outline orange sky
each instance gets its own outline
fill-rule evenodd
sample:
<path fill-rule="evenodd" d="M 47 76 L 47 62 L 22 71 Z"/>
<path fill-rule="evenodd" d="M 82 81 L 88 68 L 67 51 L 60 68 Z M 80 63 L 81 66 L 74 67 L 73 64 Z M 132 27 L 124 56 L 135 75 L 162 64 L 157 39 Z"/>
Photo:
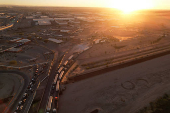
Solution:
<path fill-rule="evenodd" d="M 132 7 L 138 9 L 146 9 L 144 8 L 151 9 L 170 9 L 170 0 L 0 0 L 0 4 L 20 5 L 24 5 L 41 6 L 61 6 L 78 7 L 110 7 L 115 8 L 122 9 L 122 7 L 126 7 L 125 9 L 131 8 Z M 139 4 L 142 3 L 142 5 Z M 150 6 L 148 4 L 149 2 Z M 116 5 L 118 4 L 119 6 Z M 143 1 L 145 2 L 142 2 Z"/>

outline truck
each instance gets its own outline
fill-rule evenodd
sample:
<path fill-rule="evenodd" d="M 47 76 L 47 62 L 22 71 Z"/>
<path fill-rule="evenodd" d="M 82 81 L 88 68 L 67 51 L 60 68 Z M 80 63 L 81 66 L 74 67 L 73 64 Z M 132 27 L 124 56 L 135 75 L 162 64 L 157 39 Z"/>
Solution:
<path fill-rule="evenodd" d="M 56 86 L 56 92 L 59 91 L 59 85 L 60 81 L 58 79 Z"/>
<path fill-rule="evenodd" d="M 58 73 L 60 73 L 63 69 L 64 67 L 63 66 L 59 68 Z"/>
<path fill-rule="evenodd" d="M 74 55 L 72 55 L 67 59 L 70 60 L 72 59 Z"/>
<path fill-rule="evenodd" d="M 63 70 L 60 74 L 59 79 L 60 80 L 61 80 L 64 73 L 64 72 Z"/>
<path fill-rule="evenodd" d="M 53 84 L 56 84 L 58 77 L 59 73 L 58 75 L 57 73 L 54 79 Z"/>
<path fill-rule="evenodd" d="M 52 102 L 53 98 L 53 96 L 50 96 L 48 102 L 46 109 L 46 113 L 49 113 L 51 109 Z"/>
<path fill-rule="evenodd" d="M 68 60 L 64 62 L 64 66 L 66 66 L 68 64 Z"/>

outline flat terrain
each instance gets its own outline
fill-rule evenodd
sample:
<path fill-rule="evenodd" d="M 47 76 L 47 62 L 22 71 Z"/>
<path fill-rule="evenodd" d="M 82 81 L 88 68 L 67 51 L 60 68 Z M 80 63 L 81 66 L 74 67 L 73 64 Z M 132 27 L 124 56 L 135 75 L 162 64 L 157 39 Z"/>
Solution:
<path fill-rule="evenodd" d="M 124 68 L 114 71 L 103 74 L 77 82 L 66 85 L 66 89 L 60 97 L 59 103 L 59 113 L 88 113 L 95 109 L 99 109 L 101 113 L 122 113 L 126 112 L 131 113 L 137 112 L 140 109 L 148 105 L 149 103 L 170 90 L 170 82 L 169 84 L 170 76 L 169 78 L 170 72 L 170 54 L 162 57 L 157 58 L 141 63 Z"/>
<path fill-rule="evenodd" d="M 22 89 L 24 82 L 23 78 L 20 76 L 16 74 L 10 73 L 1 73 L 0 76 L 0 93 L 1 91 L 0 96 L 1 101 L 2 99 L 7 98 L 11 96 L 12 96 L 12 97 L 8 99 L 10 100 L 5 103 L 1 103 L 0 106 L 0 112 L 3 112 L 6 108 L 12 101 L 13 100 L 13 96 L 16 97 L 14 96 L 19 94 L 17 93 L 21 91 L 19 90 Z"/>

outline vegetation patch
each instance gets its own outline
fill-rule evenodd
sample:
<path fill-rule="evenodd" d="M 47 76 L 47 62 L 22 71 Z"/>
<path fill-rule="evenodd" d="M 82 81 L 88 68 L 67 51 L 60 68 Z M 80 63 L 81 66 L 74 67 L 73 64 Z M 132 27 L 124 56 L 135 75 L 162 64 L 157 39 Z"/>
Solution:
<path fill-rule="evenodd" d="M 120 49 L 125 47 L 127 46 L 119 46 L 115 45 L 114 48 L 116 49 Z"/>
<path fill-rule="evenodd" d="M 156 40 L 150 43 L 153 43 L 151 44 L 157 43 L 163 38 L 161 37 Z"/>
<path fill-rule="evenodd" d="M 8 63 L 11 65 L 17 65 L 17 61 L 15 60 L 13 60 Z"/>
<path fill-rule="evenodd" d="M 164 96 L 159 98 L 155 101 L 154 102 L 150 102 L 150 105 L 147 107 L 145 107 L 139 111 L 137 112 L 140 113 L 170 113 L 170 96 L 168 94 L 164 94 Z"/>

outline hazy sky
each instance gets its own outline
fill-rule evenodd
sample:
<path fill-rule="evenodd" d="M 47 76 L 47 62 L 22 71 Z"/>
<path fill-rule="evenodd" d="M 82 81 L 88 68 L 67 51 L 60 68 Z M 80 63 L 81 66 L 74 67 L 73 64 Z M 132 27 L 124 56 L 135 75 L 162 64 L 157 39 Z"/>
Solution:
<path fill-rule="evenodd" d="M 1 4 L 5 5 L 3 4 L 18 5 L 25 5 L 42 6 L 63 6 L 80 7 L 112 7 L 112 3 L 114 8 L 114 4 L 118 1 L 120 0 L 0 0 L 0 4 Z M 170 0 L 146 0 L 149 2 L 151 1 L 152 3 L 152 8 L 157 9 L 170 9 Z M 135 0 L 138 1 L 143 1 L 141 0 Z M 126 2 L 129 0 L 125 0 Z"/>

